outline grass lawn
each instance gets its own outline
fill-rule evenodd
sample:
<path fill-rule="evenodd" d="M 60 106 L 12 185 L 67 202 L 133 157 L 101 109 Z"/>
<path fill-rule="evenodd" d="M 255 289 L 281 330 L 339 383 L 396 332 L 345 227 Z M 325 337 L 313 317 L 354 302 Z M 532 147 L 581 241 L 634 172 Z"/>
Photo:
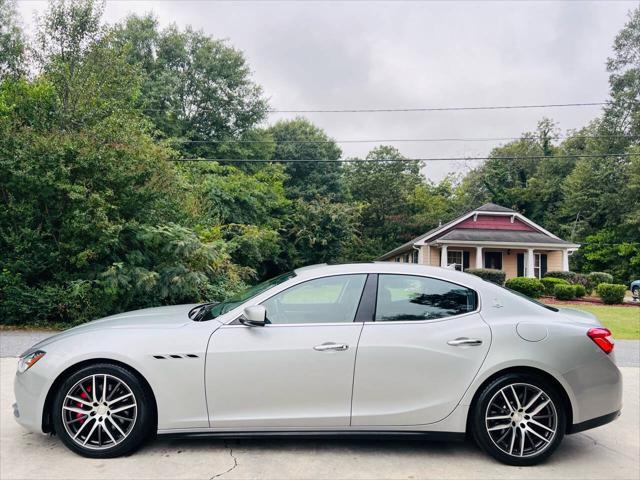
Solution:
<path fill-rule="evenodd" d="M 587 311 L 597 316 L 601 323 L 613 333 L 614 339 L 640 339 L 640 307 L 629 307 L 598 305 L 553 305 Z"/>

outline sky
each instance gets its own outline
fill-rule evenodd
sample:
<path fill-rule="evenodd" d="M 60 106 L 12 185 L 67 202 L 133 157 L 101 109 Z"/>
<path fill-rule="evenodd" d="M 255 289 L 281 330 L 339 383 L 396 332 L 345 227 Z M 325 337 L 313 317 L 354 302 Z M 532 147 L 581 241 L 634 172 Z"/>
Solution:
<path fill-rule="evenodd" d="M 272 109 L 372 109 L 575 103 L 607 101 L 609 88 L 605 63 L 617 32 L 625 25 L 628 12 L 640 4 L 636 1 L 437 2 L 421 1 L 348 1 L 150 1 L 124 0 L 106 2 L 105 21 L 115 23 L 132 13 L 154 12 L 162 27 L 174 23 L 182 27 L 190 25 L 243 51 L 252 69 L 255 81 L 263 87 Z M 557 121 L 560 131 L 580 128 L 600 114 L 600 106 L 566 108 L 476 111 L 315 114 L 303 114 L 337 140 L 366 140 L 518 137 L 522 132 L 534 130 L 538 121 L 545 116 Z M 415 158 L 485 156 L 504 141 L 440 141 L 436 142 L 383 142 L 397 147 L 405 156 Z M 476 162 L 427 162 L 423 173 L 436 182 L 449 173 L 462 173 Z M 47 2 L 23 0 L 17 5 L 27 31 L 33 31 L 35 13 L 44 11 Z M 344 156 L 364 156 L 376 143 L 341 143 Z M 271 114 L 269 123 L 293 114 Z"/>

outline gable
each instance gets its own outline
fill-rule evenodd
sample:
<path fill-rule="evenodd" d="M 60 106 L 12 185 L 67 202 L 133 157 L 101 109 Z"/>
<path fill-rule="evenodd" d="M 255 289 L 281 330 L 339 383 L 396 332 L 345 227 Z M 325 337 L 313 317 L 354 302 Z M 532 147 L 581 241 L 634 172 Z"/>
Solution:
<path fill-rule="evenodd" d="M 510 216 L 478 215 L 476 219 L 472 216 L 455 225 L 455 229 L 473 229 L 496 230 L 537 231 L 536 229 L 517 218 Z"/>

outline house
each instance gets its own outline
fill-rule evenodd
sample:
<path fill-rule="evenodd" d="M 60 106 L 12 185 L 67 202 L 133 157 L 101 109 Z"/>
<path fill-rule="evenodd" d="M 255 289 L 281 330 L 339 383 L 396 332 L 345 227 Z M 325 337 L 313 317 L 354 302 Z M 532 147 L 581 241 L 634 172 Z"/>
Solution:
<path fill-rule="evenodd" d="M 581 245 L 563 240 L 514 210 L 491 203 L 487 204 L 467 213 L 416 238 L 383 255 L 379 260 L 424 264 L 464 270 L 470 268 L 487 268 L 503 270 L 508 278 L 519 276 L 536 277 L 540 278 L 548 271 L 569 271 L 569 255 Z"/>

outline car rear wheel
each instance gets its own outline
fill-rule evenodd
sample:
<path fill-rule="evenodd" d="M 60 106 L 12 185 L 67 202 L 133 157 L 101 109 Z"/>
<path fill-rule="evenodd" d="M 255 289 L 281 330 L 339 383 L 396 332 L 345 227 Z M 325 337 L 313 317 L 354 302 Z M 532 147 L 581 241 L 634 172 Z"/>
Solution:
<path fill-rule="evenodd" d="M 498 460 L 507 464 L 521 466 L 535 465 L 547 459 L 560 444 L 566 429 L 566 414 L 564 404 L 556 387 L 542 378 L 527 374 L 506 374 L 491 382 L 483 389 L 474 405 L 472 424 L 474 438 L 481 448 Z"/>
<path fill-rule="evenodd" d="M 56 432 L 68 448 L 84 456 L 94 458 L 106 458 L 119 456 L 129 453 L 139 447 L 148 436 L 152 425 L 152 403 L 146 390 L 139 379 L 130 371 L 120 366 L 105 363 L 85 367 L 69 376 L 60 386 L 54 399 L 52 416 Z"/>

